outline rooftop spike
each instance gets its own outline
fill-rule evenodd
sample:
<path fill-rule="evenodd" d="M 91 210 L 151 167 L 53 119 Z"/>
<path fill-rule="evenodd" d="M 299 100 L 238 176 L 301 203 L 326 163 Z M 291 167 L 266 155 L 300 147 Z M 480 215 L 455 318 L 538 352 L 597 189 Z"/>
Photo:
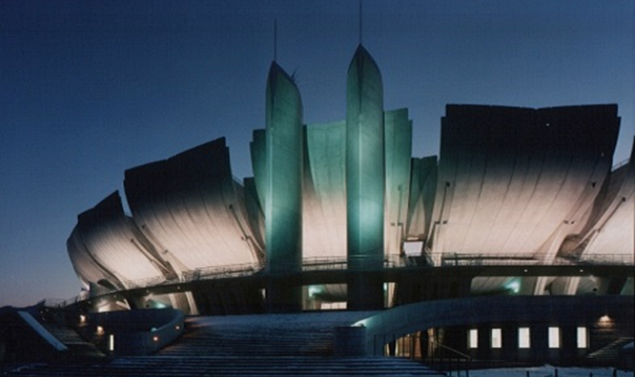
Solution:
<path fill-rule="evenodd" d="M 275 63 L 277 60 L 277 19 L 274 19 L 274 37 L 273 50 L 274 48 L 273 55 L 274 55 L 273 60 Z"/>
<path fill-rule="evenodd" d="M 362 33 L 363 27 L 362 29 L 363 24 L 362 0 L 359 0 L 359 43 L 361 46 L 362 42 Z"/>

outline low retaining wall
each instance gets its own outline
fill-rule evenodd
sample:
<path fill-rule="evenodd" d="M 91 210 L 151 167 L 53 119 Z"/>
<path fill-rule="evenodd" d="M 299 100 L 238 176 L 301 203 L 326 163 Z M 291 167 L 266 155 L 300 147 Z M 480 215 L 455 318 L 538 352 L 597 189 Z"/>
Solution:
<path fill-rule="evenodd" d="M 173 342 L 184 333 L 184 315 L 181 310 L 171 309 L 146 309 L 126 311 L 120 311 L 101 313 L 93 313 L 88 316 L 88 327 L 83 330 L 95 333 L 94 337 L 105 352 L 113 356 L 138 356 L 151 354 Z"/>
<path fill-rule="evenodd" d="M 475 297 L 424 302 L 400 306 L 379 313 L 357 322 L 357 326 L 366 327 L 366 343 L 364 347 L 368 355 L 383 355 L 385 342 L 419 331 L 437 327 L 474 326 L 481 324 L 494 324 L 503 325 L 501 330 L 506 331 L 504 325 L 513 324 L 507 333 L 516 337 L 518 326 L 537 327 L 533 332 L 532 349 L 540 360 L 552 362 L 575 359 L 578 351 L 575 342 L 575 334 L 576 326 L 589 326 L 591 342 L 595 347 L 613 340 L 618 336 L 617 329 L 632 337 L 633 329 L 632 319 L 634 315 L 633 296 L 606 296 L 509 296 Z M 557 326 L 562 328 L 563 334 L 562 345 L 556 351 L 547 347 L 547 326 Z M 510 351 L 517 352 L 517 344 L 513 341 L 499 349 L 493 349 L 488 357 L 505 357 L 494 353 Z M 605 316 L 611 319 L 611 327 L 602 328 L 594 325 Z"/>

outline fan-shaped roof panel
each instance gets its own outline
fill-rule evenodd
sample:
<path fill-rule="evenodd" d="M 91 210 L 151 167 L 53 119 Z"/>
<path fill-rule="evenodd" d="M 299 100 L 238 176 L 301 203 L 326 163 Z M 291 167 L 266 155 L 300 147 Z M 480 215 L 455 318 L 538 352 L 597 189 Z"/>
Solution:
<path fill-rule="evenodd" d="M 73 234 L 74 244 L 82 246 L 72 248 L 78 251 L 83 251 L 84 257 L 82 261 L 77 260 L 78 265 L 82 265 L 89 261 L 98 267 L 92 270 L 102 270 L 108 272 L 103 277 L 91 276 L 90 281 L 95 282 L 103 278 L 110 280 L 108 275 L 115 276 L 124 286 L 129 287 L 142 280 L 160 281 L 165 279 L 159 266 L 161 262 L 155 258 L 156 252 L 147 249 L 148 244 L 131 220 L 124 213 L 119 193 L 115 192 L 103 200 L 94 207 L 78 216 L 78 223 Z"/>
<path fill-rule="evenodd" d="M 442 126 L 442 142 L 435 208 L 432 219 L 434 228 L 433 253 L 438 256 L 445 254 L 471 254 L 530 255 L 544 251 L 546 240 L 565 237 L 566 230 L 559 231 L 560 225 L 584 221 L 610 168 L 619 125 L 616 106 L 608 105 L 539 109 L 454 105 L 449 105 Z"/>
<path fill-rule="evenodd" d="M 246 216 L 244 196 L 238 195 L 229 162 L 229 151 L 225 144 L 225 138 L 220 138 L 184 152 L 169 159 L 127 170 L 124 184 L 127 197 L 134 218 L 143 233 L 165 253 L 179 261 L 185 270 L 192 270 L 230 265 L 258 263 L 258 252 L 255 246 Z"/>

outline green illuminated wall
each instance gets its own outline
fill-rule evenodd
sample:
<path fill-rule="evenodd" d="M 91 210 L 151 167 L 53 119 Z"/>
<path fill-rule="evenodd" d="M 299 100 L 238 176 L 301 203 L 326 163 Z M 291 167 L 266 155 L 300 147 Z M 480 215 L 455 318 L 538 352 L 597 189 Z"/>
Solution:
<path fill-rule="evenodd" d="M 264 201 L 267 259 L 267 269 L 272 274 L 300 271 L 302 263 L 302 201 L 303 149 L 302 106 L 299 92 L 293 80 L 274 62 L 271 66 L 267 82 L 266 103 L 266 168 L 264 194 Z M 301 302 L 299 287 L 280 286 L 274 282 L 267 288 L 267 301 L 273 311 L 291 311 L 299 309 Z"/>
<path fill-rule="evenodd" d="M 385 182 L 385 196 L 386 200 L 385 209 L 385 226 L 384 230 L 385 244 L 385 253 L 394 255 L 401 251 L 401 242 L 404 236 L 408 210 L 410 185 L 412 138 L 412 123 L 408 118 L 407 108 L 385 112 L 384 118 L 385 128 L 385 169 L 386 173 Z"/>
<path fill-rule="evenodd" d="M 346 177 L 345 173 L 346 137 L 346 125 L 344 120 L 325 124 L 314 124 L 307 127 L 307 159 L 305 166 L 305 175 L 310 175 L 310 185 L 305 184 L 304 211 L 305 226 L 303 236 L 303 252 L 304 258 L 341 258 L 346 256 Z"/>
<path fill-rule="evenodd" d="M 346 116 L 347 130 L 346 141 L 347 225 L 347 254 L 349 270 L 371 270 L 381 268 L 384 254 L 384 186 L 385 182 L 383 88 L 381 75 L 375 62 L 366 50 L 360 45 L 356 51 L 348 70 L 347 85 L 347 112 Z M 359 272 L 348 283 L 348 308 L 354 310 L 379 308 L 383 307 L 383 285 L 381 280 L 371 278 Z"/>

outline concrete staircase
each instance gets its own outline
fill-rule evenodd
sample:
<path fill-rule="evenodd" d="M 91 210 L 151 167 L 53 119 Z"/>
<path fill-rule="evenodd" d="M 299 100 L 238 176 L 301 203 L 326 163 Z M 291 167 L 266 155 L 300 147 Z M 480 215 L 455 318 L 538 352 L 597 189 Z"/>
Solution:
<path fill-rule="evenodd" d="M 106 356 L 93 344 L 87 341 L 80 336 L 75 330 L 53 322 L 40 322 L 46 329 L 53 336 L 67 347 L 69 353 L 68 357 L 78 359 L 100 359 Z"/>
<path fill-rule="evenodd" d="M 145 357 L 130 357 L 117 359 L 109 363 L 99 364 L 76 364 L 72 365 L 52 364 L 36 364 L 9 371 L 8 376 L 38 377 L 49 376 L 64 376 L 87 377 L 115 376 L 138 377 L 151 376 L 156 377 L 167 376 L 171 377 L 206 376 L 343 376 L 445 376 L 421 365 L 404 359 L 392 358 L 346 358 L 298 357 L 256 357 L 248 358 L 238 357 L 204 356 L 200 357 L 160 356 L 147 356 Z"/>
<path fill-rule="evenodd" d="M 614 341 L 602 348 L 587 355 L 586 358 L 589 362 L 590 365 L 601 365 L 612 366 L 619 365 L 620 359 L 620 351 L 622 347 L 634 340 L 630 337 L 623 337 Z"/>
<path fill-rule="evenodd" d="M 332 358 L 332 336 L 334 327 L 349 325 L 368 314 L 363 313 L 339 312 L 333 313 L 290 315 L 200 317 L 187 319 L 185 335 L 178 341 L 152 356 L 118 358 L 113 360 L 91 361 L 80 363 L 53 363 L 28 365 L 8 371 L 7 376 L 75 376 L 79 377 L 122 376 L 183 376 L 347 376 L 445 376 L 419 363 L 400 358 L 366 357 Z"/>
<path fill-rule="evenodd" d="M 186 323 L 186 332 L 180 341 L 160 351 L 160 355 L 171 356 L 192 356 L 192 350 L 196 350 L 196 355 L 215 356 L 238 356 L 247 357 L 270 356 L 332 356 L 333 343 L 333 331 L 336 326 L 345 326 L 351 323 L 347 315 L 335 316 L 331 318 L 312 318 L 309 313 L 309 318 L 291 315 L 269 316 L 251 315 L 247 316 L 203 317 L 189 319 Z"/>

